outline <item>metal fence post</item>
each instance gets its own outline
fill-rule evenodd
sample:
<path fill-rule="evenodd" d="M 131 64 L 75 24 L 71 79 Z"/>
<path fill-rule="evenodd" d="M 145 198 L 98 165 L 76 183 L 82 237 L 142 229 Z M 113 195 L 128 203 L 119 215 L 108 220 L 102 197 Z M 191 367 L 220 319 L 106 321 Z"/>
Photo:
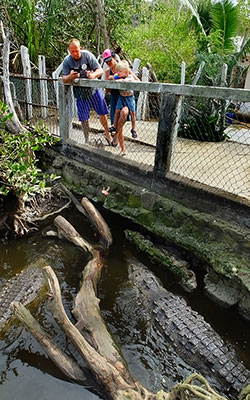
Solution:
<path fill-rule="evenodd" d="M 180 112 L 181 110 L 182 96 L 167 93 L 161 94 L 161 102 L 156 147 L 154 167 L 154 174 L 158 176 L 165 176 L 167 172 L 171 169 L 171 161 L 177 136 L 179 120 Z"/>
<path fill-rule="evenodd" d="M 58 82 L 59 84 L 59 94 L 58 98 L 59 102 L 59 120 L 60 136 L 63 143 L 63 144 L 67 142 L 67 140 L 69 137 L 69 132 L 71 121 L 69 115 L 70 104 L 69 103 L 69 97 L 68 93 L 70 92 L 72 86 L 64 85 L 64 82 L 63 84 L 61 77 Z"/>

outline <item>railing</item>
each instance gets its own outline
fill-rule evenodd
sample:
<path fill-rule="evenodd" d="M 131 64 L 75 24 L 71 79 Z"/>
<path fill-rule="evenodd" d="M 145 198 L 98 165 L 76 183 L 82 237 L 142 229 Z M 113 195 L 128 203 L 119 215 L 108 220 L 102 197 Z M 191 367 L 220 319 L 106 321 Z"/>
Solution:
<path fill-rule="evenodd" d="M 35 77 L 26 77 L 22 75 L 12 74 L 10 78 L 12 96 L 16 110 L 20 119 L 28 121 L 33 124 L 39 123 L 41 120 L 45 121 L 53 135 L 59 135 L 59 110 L 57 102 L 56 90 L 58 85 L 58 79 Z"/>
<path fill-rule="evenodd" d="M 130 137 L 131 122 L 127 121 L 124 127 L 124 132 L 126 147 L 126 156 L 121 158 L 118 149 L 107 145 L 104 136 L 104 131 L 96 114 L 91 112 L 89 121 L 90 129 L 90 145 L 84 145 L 84 136 L 76 114 L 75 100 L 72 91 L 72 85 L 64 85 L 59 78 L 59 109 L 60 133 L 63 143 L 91 150 L 91 146 L 96 147 L 95 152 L 101 151 L 102 155 L 106 154 L 120 162 L 135 166 L 142 172 L 149 171 L 153 173 L 153 179 L 160 179 L 170 173 L 175 180 L 188 182 L 202 188 L 208 187 L 214 191 L 228 193 L 241 198 L 250 199 L 250 123 L 250 91 L 243 89 L 155 83 L 107 81 L 99 80 L 80 80 L 77 86 L 88 88 L 134 90 L 137 101 L 143 93 L 144 102 L 149 105 L 145 120 L 137 120 L 137 130 L 138 136 L 135 140 Z"/>

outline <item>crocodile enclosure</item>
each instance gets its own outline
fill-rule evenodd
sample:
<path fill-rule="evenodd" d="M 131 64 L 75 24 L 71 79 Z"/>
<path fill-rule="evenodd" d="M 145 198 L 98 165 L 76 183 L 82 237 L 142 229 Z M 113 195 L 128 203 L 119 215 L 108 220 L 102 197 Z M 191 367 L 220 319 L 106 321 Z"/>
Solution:
<path fill-rule="evenodd" d="M 184 299 L 171 293 L 162 287 L 159 281 L 152 272 L 143 265 L 134 260 L 130 260 L 129 267 L 129 279 L 138 290 L 139 294 L 139 300 L 145 310 L 146 317 L 164 339 L 167 348 L 170 348 L 172 353 L 176 353 L 197 372 L 202 374 L 214 388 L 234 400 L 239 393 L 250 381 L 250 372 L 237 357 L 235 351 L 226 344 L 222 339 L 204 319 L 203 317 L 189 307 Z"/>

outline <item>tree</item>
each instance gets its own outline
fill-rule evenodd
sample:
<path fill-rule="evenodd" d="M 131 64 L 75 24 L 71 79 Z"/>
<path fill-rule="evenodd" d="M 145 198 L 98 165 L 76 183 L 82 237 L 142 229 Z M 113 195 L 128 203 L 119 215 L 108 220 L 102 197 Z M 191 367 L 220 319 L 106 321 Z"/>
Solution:
<path fill-rule="evenodd" d="M 97 25 L 99 22 L 100 26 L 100 29 L 102 33 L 103 39 L 104 48 L 108 48 L 109 46 L 109 39 L 108 34 L 106 29 L 105 16 L 104 5 L 102 0 L 96 0 L 97 10 L 97 17 L 98 15 L 97 21 Z"/>
<path fill-rule="evenodd" d="M 238 27 L 239 7 L 234 4 L 232 0 L 219 0 L 214 3 L 212 0 L 202 0 L 195 4 L 193 0 L 180 0 L 191 10 L 191 18 L 189 22 L 189 27 L 193 28 L 198 36 L 202 50 L 209 52 L 223 54 L 234 51 L 234 47 L 233 38 L 237 35 Z M 203 43 L 207 43 L 206 49 Z"/>
<path fill-rule="evenodd" d="M 197 44 L 196 34 L 192 31 L 188 36 L 186 24 L 187 18 L 187 13 L 181 12 L 177 6 L 173 5 L 171 7 L 163 1 L 158 3 L 148 4 L 143 13 L 143 17 L 136 27 L 129 27 L 125 30 L 121 39 L 121 44 L 124 50 L 133 58 L 137 57 L 141 59 L 144 66 L 148 62 L 151 64 L 159 80 L 178 83 L 180 79 L 181 64 L 184 60 L 188 65 L 195 60 L 195 51 Z"/>

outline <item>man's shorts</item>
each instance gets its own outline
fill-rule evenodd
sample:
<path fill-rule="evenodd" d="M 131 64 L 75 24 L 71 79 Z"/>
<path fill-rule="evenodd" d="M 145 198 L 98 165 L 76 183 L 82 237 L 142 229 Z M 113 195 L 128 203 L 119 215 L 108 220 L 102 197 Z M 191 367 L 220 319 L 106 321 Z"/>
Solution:
<path fill-rule="evenodd" d="M 89 119 L 90 115 L 90 107 L 92 106 L 95 111 L 96 111 L 98 115 L 105 115 L 109 113 L 108 108 L 106 102 L 102 93 L 99 89 L 89 98 L 83 99 L 77 99 L 77 103 L 78 115 L 79 121 L 85 121 Z"/>
<path fill-rule="evenodd" d="M 117 102 L 116 106 L 116 110 L 120 110 L 125 107 L 129 107 L 128 108 L 131 112 L 135 112 L 135 100 L 134 95 L 128 96 L 122 96 L 120 95 Z"/>

